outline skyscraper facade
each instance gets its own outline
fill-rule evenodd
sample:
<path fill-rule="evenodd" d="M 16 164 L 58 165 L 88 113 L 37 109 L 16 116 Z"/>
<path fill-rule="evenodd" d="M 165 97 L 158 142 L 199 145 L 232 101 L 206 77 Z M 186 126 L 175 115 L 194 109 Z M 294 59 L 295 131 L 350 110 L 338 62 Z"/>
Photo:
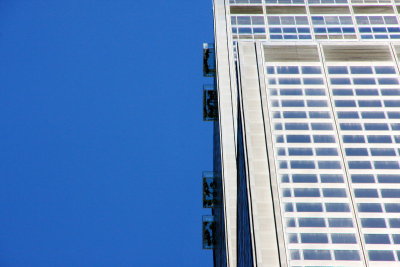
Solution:
<path fill-rule="evenodd" d="M 214 119 L 214 156 L 215 202 L 209 202 L 214 218 L 206 220 L 209 248 L 213 249 L 215 266 L 329 267 L 400 267 L 400 87 L 399 83 L 400 59 L 400 0 L 214 0 L 215 47 L 206 47 L 205 51 L 215 53 L 215 66 L 209 63 L 209 53 L 204 62 L 207 72 L 215 76 L 215 90 L 205 95 L 205 114 Z"/>

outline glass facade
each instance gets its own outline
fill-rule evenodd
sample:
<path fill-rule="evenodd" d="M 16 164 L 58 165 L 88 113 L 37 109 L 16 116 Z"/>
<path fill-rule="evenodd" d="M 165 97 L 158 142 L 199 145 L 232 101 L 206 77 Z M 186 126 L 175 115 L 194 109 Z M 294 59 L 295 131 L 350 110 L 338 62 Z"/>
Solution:
<path fill-rule="evenodd" d="M 400 266 L 400 64 L 400 1 L 377 0 L 215 0 L 216 41 L 226 41 L 227 47 L 217 46 L 217 65 L 220 130 L 233 128 L 236 153 L 236 214 L 229 217 L 238 222 L 235 236 L 226 242 L 227 246 L 236 246 L 232 258 L 225 266 L 251 266 L 269 266 L 260 254 L 267 253 L 260 249 L 264 235 L 258 235 L 267 219 L 255 210 L 261 207 L 261 195 L 269 191 L 268 200 L 273 205 L 268 218 L 273 218 L 274 228 L 271 235 L 276 242 L 279 266 L 296 267 L 357 267 Z M 265 174 L 268 190 L 255 185 L 259 175 L 251 166 L 262 162 L 253 155 L 262 155 L 261 149 L 267 154 L 264 162 L 268 169 Z M 224 165 L 225 152 L 221 149 L 215 156 L 222 158 L 222 173 L 233 164 Z M 224 199 L 228 199 L 233 187 L 226 186 Z M 260 139 L 255 142 L 250 135 L 258 130 Z M 260 117 L 255 116 L 258 102 L 260 103 Z M 220 133 L 221 145 L 227 140 Z M 228 89 L 222 89 L 224 78 Z M 258 88 L 257 95 L 253 95 L 254 86 Z M 233 119 L 224 121 L 228 113 Z M 255 72 L 249 76 L 251 65 Z M 218 6 L 225 7 L 219 14 Z M 230 72 L 225 70 L 226 65 L 230 65 Z M 228 59 L 224 66 L 221 59 Z M 219 18 L 225 22 L 219 25 Z M 246 83 L 247 77 L 253 81 Z"/>

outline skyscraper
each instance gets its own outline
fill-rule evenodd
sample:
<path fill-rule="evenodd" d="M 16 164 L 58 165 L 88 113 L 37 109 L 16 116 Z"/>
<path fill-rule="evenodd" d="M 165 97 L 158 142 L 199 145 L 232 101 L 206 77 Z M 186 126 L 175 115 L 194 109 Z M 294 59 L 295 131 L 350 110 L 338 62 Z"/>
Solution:
<path fill-rule="evenodd" d="M 234 266 L 309 267 L 313 266 L 356 267 L 400 266 L 400 87 L 399 83 L 400 35 L 400 0 L 214 0 L 215 47 L 205 47 L 205 73 L 215 77 L 215 90 L 205 90 L 205 118 L 214 119 L 214 192 L 206 191 L 215 200 L 208 206 L 212 208 L 213 217 L 207 217 L 203 224 L 207 237 L 208 248 L 213 248 L 215 266 Z M 211 62 L 215 51 L 215 66 Z"/>

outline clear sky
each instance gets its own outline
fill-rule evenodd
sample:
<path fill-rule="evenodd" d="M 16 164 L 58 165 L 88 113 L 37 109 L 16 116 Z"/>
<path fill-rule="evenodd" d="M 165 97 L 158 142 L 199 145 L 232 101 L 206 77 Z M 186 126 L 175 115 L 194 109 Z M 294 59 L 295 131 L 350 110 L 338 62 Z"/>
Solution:
<path fill-rule="evenodd" d="M 201 249 L 201 215 L 210 213 L 201 207 L 201 171 L 212 169 L 212 123 L 202 122 L 202 84 L 208 80 L 202 77 L 202 41 L 212 41 L 212 0 L 190 1 L 162 0 L 0 0 L 0 267 L 93 266 L 212 266 L 212 253 Z"/>

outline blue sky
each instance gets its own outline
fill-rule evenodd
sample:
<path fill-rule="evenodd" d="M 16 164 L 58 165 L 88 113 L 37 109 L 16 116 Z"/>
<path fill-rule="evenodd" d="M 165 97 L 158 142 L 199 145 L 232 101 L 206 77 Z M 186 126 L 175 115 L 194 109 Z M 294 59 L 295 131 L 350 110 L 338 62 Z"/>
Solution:
<path fill-rule="evenodd" d="M 206 79 L 202 77 L 201 42 L 212 41 L 212 0 L 197 1 L 91 0 L 45 0 L 25 1 L 1 0 L 0 5 L 0 243 L 0 266 L 203 266 L 212 266 L 212 253 L 201 249 L 201 215 L 209 212 L 201 207 L 201 171 L 212 169 L 212 123 L 202 122 L 202 109 L 201 88 Z"/>

